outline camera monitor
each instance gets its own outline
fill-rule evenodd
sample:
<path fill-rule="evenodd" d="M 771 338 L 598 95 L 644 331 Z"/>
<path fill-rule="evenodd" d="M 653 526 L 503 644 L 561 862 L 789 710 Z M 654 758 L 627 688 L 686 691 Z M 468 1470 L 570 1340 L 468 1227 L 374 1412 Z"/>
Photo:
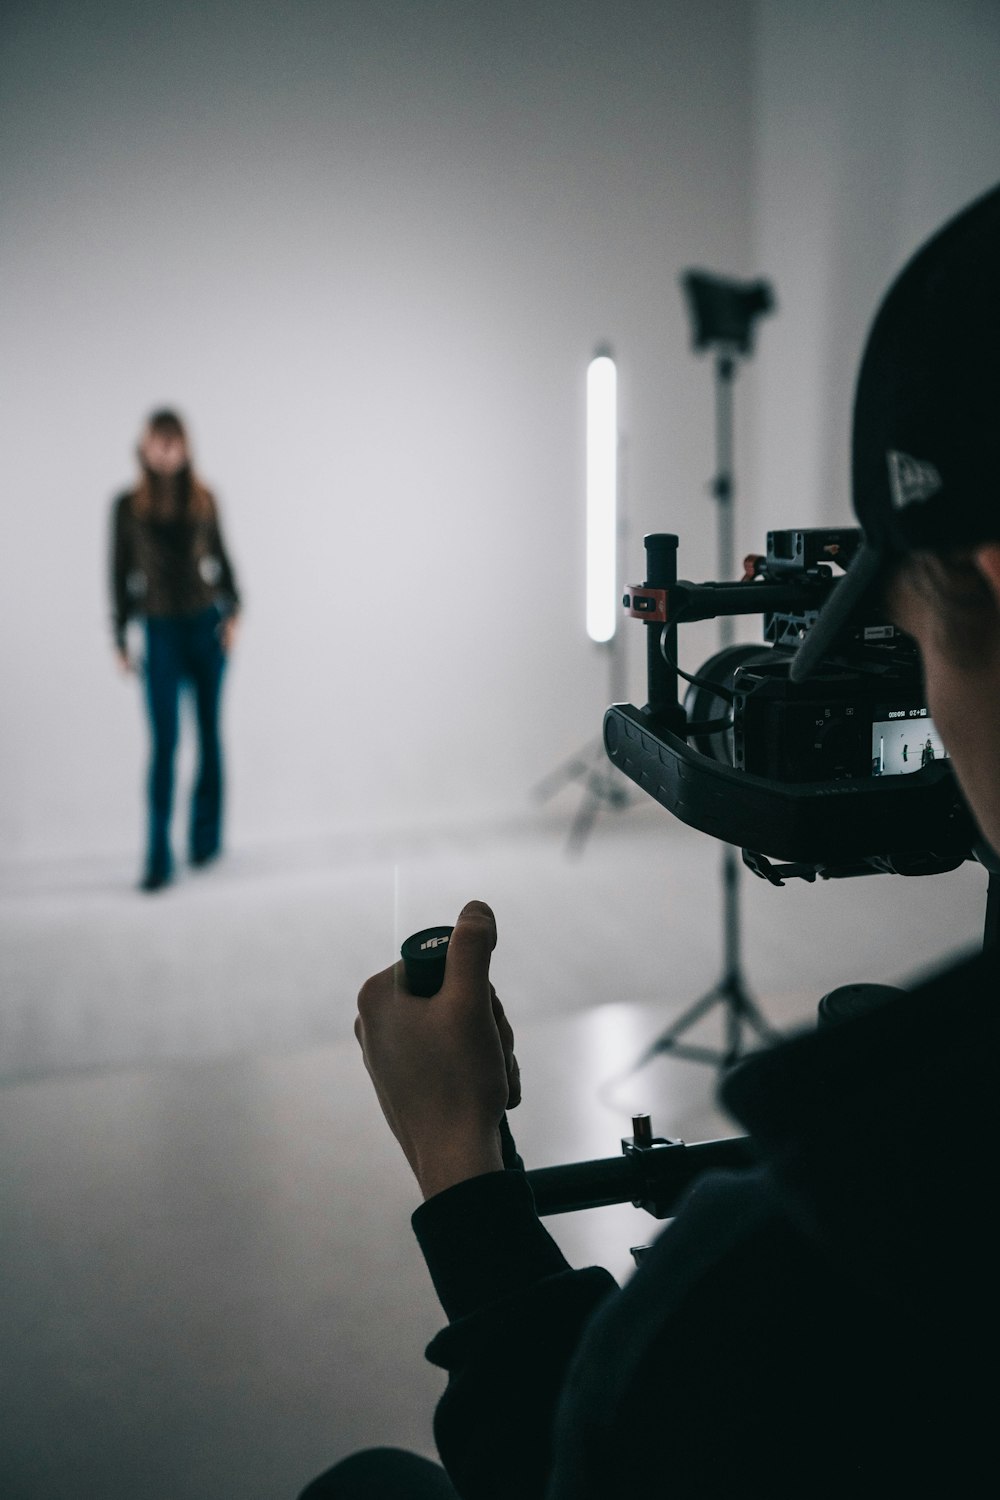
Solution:
<path fill-rule="evenodd" d="M 883 705 L 876 708 L 872 724 L 871 741 L 872 758 L 871 765 L 872 776 L 888 776 L 912 773 L 937 760 L 946 759 L 947 753 L 926 707 L 901 707 L 890 708 Z"/>

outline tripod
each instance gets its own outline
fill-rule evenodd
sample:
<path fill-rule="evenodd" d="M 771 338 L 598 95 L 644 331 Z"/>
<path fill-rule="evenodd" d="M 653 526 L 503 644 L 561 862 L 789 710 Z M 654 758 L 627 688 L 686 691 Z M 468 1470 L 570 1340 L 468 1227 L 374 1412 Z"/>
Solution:
<path fill-rule="evenodd" d="M 585 794 L 570 828 L 566 851 L 572 855 L 581 853 L 587 837 L 602 806 L 619 811 L 632 804 L 632 797 L 609 760 L 604 747 L 603 736 L 599 736 L 552 771 L 534 788 L 533 795 L 536 800 L 545 802 L 565 785 L 576 780 L 583 783 Z M 609 640 L 601 643 L 598 648 L 605 653 L 608 667 L 608 702 L 619 702 L 627 696 L 625 645 L 621 630 L 615 629 Z M 616 556 L 624 552 L 627 536 L 624 499 L 625 487 L 625 440 L 618 436 L 614 460 L 618 501 L 616 520 Z"/>
<path fill-rule="evenodd" d="M 722 862 L 724 957 L 722 974 L 712 988 L 690 1006 L 647 1050 L 646 1059 L 663 1052 L 689 1060 L 729 1067 L 745 1054 L 745 1031 L 755 1032 L 761 1041 L 770 1042 L 777 1040 L 779 1033 L 772 1028 L 752 998 L 743 977 L 740 954 L 739 885 L 741 871 L 737 852 L 729 845 L 723 847 Z M 683 1034 L 719 1004 L 725 1006 L 725 1045 L 722 1051 L 678 1041 Z"/>
<path fill-rule="evenodd" d="M 721 871 L 723 902 L 723 971 L 717 982 L 687 1009 L 647 1050 L 644 1061 L 664 1051 L 689 1060 L 729 1067 L 746 1052 L 746 1033 L 755 1033 L 762 1042 L 776 1041 L 778 1033 L 771 1027 L 752 998 L 743 976 L 740 951 L 740 890 L 741 858 L 735 847 L 723 845 Z M 718 349 L 715 362 L 716 473 L 710 488 L 718 506 L 718 542 L 719 578 L 731 579 L 734 570 L 732 505 L 734 489 L 732 465 L 733 386 L 737 365 L 736 347 L 727 342 Z M 682 1035 L 718 1005 L 724 1006 L 725 1046 L 721 1051 L 681 1041 Z M 720 617 L 721 646 L 732 645 L 735 625 L 731 617 Z"/>
<path fill-rule="evenodd" d="M 578 808 L 568 836 L 567 849 L 570 854 L 579 854 L 601 808 L 605 806 L 618 811 L 630 805 L 632 799 L 619 774 L 608 759 L 602 737 L 598 737 L 582 750 L 576 753 L 542 780 L 534 790 L 535 799 L 545 802 L 565 785 L 573 781 L 582 781 L 586 795 Z M 609 670 L 609 702 L 618 702 L 625 696 L 624 677 L 623 642 L 621 632 L 617 630 L 609 642 L 602 644 L 601 649 L 607 653 Z"/>

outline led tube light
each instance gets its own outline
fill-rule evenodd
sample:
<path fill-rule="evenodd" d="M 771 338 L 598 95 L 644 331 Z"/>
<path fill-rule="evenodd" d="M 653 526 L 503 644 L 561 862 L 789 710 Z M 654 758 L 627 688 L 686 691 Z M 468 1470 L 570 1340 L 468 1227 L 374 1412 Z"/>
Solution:
<path fill-rule="evenodd" d="M 617 374 L 615 362 L 608 350 L 600 349 L 589 363 L 587 374 L 586 529 L 587 557 L 586 621 L 588 634 L 594 642 L 607 643 L 614 636 L 618 615 L 617 556 L 618 427 L 617 412 Z"/>

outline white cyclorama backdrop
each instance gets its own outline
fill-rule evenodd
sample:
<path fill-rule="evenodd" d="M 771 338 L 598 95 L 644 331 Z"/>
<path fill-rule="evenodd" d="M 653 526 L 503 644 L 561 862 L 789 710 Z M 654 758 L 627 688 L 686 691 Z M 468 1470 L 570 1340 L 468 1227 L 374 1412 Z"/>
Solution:
<path fill-rule="evenodd" d="M 622 580 L 641 577 L 643 532 L 678 531 L 683 577 L 715 576 L 711 362 L 694 354 L 677 278 L 689 266 L 775 282 L 778 311 L 759 325 L 757 353 L 737 378 L 737 549 L 759 549 L 766 527 L 848 520 L 849 393 L 865 329 L 883 286 L 922 235 L 994 179 L 1000 159 L 998 7 L 983 0 L 760 0 L 474 5 L 461 0 L 74 4 L 5 6 L 3 120 L 5 584 L 0 594 L 0 858 L 140 852 L 146 737 L 137 684 L 118 680 L 111 656 L 106 579 L 107 522 L 112 495 L 132 479 L 134 439 L 150 408 L 172 403 L 189 419 L 199 468 L 216 491 L 247 609 L 225 696 L 231 843 L 518 816 L 543 775 L 598 733 L 608 690 L 608 656 L 585 638 L 584 426 L 586 364 L 606 339 L 617 357 L 628 535 Z M 642 626 L 627 636 L 630 697 L 644 697 Z M 712 627 L 695 627 L 681 645 L 692 668 L 714 649 Z"/>
<path fill-rule="evenodd" d="M 709 373 L 691 352 L 678 274 L 702 260 L 747 275 L 750 11 L 742 3 L 468 4 L 463 0 L 90 5 L 14 5 L 6 37 L 6 575 L 2 639 L 5 710 L 1 844 L 6 856 L 139 849 L 146 741 L 136 684 L 118 681 L 111 653 L 104 570 L 111 494 L 130 481 L 138 425 L 152 406 L 174 403 L 190 421 L 198 467 L 217 492 L 247 611 L 225 698 L 232 844 L 330 831 L 525 814 L 533 784 L 601 730 L 609 663 L 585 635 L 585 369 L 599 340 L 617 347 L 634 519 L 633 574 L 641 575 L 642 532 L 671 525 L 685 532 L 694 573 L 710 567 L 712 430 Z M 644 685 L 642 626 L 632 626 L 636 694 Z"/>

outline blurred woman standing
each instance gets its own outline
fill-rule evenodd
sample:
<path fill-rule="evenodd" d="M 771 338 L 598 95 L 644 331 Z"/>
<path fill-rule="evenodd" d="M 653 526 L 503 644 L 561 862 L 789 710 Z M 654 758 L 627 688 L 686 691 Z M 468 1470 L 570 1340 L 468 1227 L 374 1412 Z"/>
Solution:
<path fill-rule="evenodd" d="M 200 759 L 192 795 L 187 848 L 192 865 L 205 866 L 221 849 L 223 772 L 220 732 L 220 697 L 225 665 L 235 639 L 240 600 L 233 571 L 223 540 L 216 501 L 194 472 L 185 425 L 173 410 L 158 410 L 148 419 L 138 447 L 140 470 L 137 486 L 117 497 L 113 504 L 111 578 L 115 646 L 121 667 L 125 672 L 139 672 L 140 664 L 127 651 L 128 620 L 142 619 L 146 633 L 145 694 L 151 737 L 147 855 L 141 890 L 154 891 L 168 883 L 174 873 L 170 837 L 181 686 L 189 683 L 194 694 Z"/>

